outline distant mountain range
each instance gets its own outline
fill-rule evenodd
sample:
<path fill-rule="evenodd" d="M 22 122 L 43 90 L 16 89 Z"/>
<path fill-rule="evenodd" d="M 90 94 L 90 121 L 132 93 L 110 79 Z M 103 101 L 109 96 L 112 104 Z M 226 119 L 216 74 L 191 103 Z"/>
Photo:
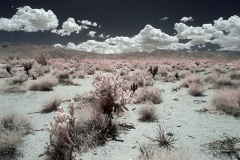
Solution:
<path fill-rule="evenodd" d="M 202 59 L 206 59 L 227 60 L 239 60 L 240 58 L 240 54 L 233 53 L 219 52 L 190 52 L 184 51 L 162 50 L 156 50 L 149 53 L 147 52 L 132 53 L 122 54 L 117 54 L 105 55 L 96 53 L 92 53 L 75 50 L 58 48 L 54 48 L 53 46 L 47 45 L 36 45 L 24 43 L 0 43 L 0 57 L 15 56 L 13 55 L 29 58 L 27 57 L 32 57 L 37 54 L 39 53 L 48 54 L 53 57 L 61 57 L 65 58 L 75 56 L 79 58 L 98 58 L 125 59 L 129 58 L 133 59 L 146 58 L 179 58 L 184 59 L 188 58 L 195 59 L 193 58 Z"/>

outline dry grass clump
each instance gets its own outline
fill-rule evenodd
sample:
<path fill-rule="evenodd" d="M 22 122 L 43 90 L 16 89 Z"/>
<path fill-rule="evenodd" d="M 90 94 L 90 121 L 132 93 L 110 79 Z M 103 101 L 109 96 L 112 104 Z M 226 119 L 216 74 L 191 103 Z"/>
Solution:
<path fill-rule="evenodd" d="M 9 113 L 4 116 L 0 118 L 0 159 L 6 160 L 15 158 L 20 155 L 20 152 L 19 147 L 22 143 L 23 142 L 23 138 L 25 135 L 30 133 L 31 129 L 31 125 L 29 121 L 25 118 L 20 117 L 14 113 Z"/>
<path fill-rule="evenodd" d="M 240 71 L 235 71 L 231 73 L 230 74 L 230 78 L 235 80 L 239 80 L 240 78 Z"/>
<path fill-rule="evenodd" d="M 57 107 L 60 106 L 60 105 L 62 101 L 60 98 L 55 97 L 55 98 L 50 99 L 43 104 L 42 107 L 42 111 L 41 109 L 42 113 L 48 113 L 53 111 L 57 111 Z"/>
<path fill-rule="evenodd" d="M 233 80 L 229 77 L 218 77 L 216 81 L 215 80 L 215 84 L 214 84 L 216 88 L 233 87 L 237 87 L 238 85 L 238 83 L 234 80 Z"/>
<path fill-rule="evenodd" d="M 0 91 L 4 92 L 5 93 L 23 93 L 27 92 L 27 90 L 25 86 L 21 86 L 16 85 L 12 86 L 5 86 L 1 88 L 0 87 Z"/>
<path fill-rule="evenodd" d="M 202 84 L 194 83 L 190 84 L 190 85 L 188 93 L 193 96 L 202 96 L 204 92 L 204 88 Z"/>
<path fill-rule="evenodd" d="M 139 120 L 143 122 L 153 122 L 157 120 L 158 119 L 157 116 L 157 112 L 155 107 L 150 105 L 145 105 L 143 106 L 138 110 Z"/>
<path fill-rule="evenodd" d="M 24 76 L 20 76 L 10 79 L 6 80 L 6 83 L 11 86 L 14 85 L 19 85 L 23 84 L 26 80 L 27 82 L 27 78 Z"/>
<path fill-rule="evenodd" d="M 56 78 L 52 76 L 44 76 L 46 77 L 42 77 L 42 78 L 37 80 L 34 82 L 29 86 L 29 90 L 34 91 L 52 91 L 54 86 L 56 86 L 58 82 Z"/>
<path fill-rule="evenodd" d="M 103 114 L 98 111 L 99 106 L 96 106 L 96 104 L 90 103 L 87 104 L 84 104 L 79 112 L 81 114 L 79 115 L 80 119 L 79 122 L 81 122 L 77 127 L 77 140 L 76 138 L 78 149 L 79 147 L 80 152 L 85 152 L 92 148 L 93 148 L 100 145 L 101 146 L 105 144 L 109 139 L 111 139 L 115 140 L 119 133 L 119 128 L 116 122 L 109 123 L 109 117 L 106 116 L 108 115 Z"/>
<path fill-rule="evenodd" d="M 63 72 L 58 73 L 56 77 L 57 77 L 59 83 L 63 85 L 73 85 L 74 84 L 72 80 L 67 72 L 63 71 Z"/>
<path fill-rule="evenodd" d="M 84 79 L 86 74 L 84 70 L 81 70 L 76 73 L 76 77 L 80 79 Z"/>
<path fill-rule="evenodd" d="M 212 106 L 216 108 L 216 110 L 222 111 L 226 113 L 234 116 L 235 117 L 239 117 L 240 115 L 240 90 L 228 89 L 224 89 L 215 94 L 215 95 L 212 100 Z"/>
<path fill-rule="evenodd" d="M 162 99 L 162 95 L 161 97 L 160 90 L 159 92 L 156 88 L 152 87 L 146 87 L 142 88 L 138 90 L 137 89 L 136 96 L 136 103 L 141 103 L 150 102 L 154 104 L 159 104 L 163 101 Z"/>
<path fill-rule="evenodd" d="M 240 138 L 239 138 L 228 136 L 225 134 L 224 133 L 221 140 L 216 140 L 212 142 L 203 145 L 203 146 L 205 149 L 216 157 L 219 158 L 237 159 L 239 159 L 240 157 L 240 153 L 239 155 L 240 147 Z"/>
<path fill-rule="evenodd" d="M 95 69 L 91 68 L 90 68 L 86 70 L 86 74 L 89 75 L 94 75 L 95 71 Z"/>
<path fill-rule="evenodd" d="M 177 139 L 174 134 L 173 134 L 170 132 L 166 132 L 164 127 L 162 126 L 164 125 L 158 124 L 157 132 L 154 138 L 150 137 L 149 135 L 145 135 L 145 137 L 151 140 L 152 142 L 157 143 L 157 144 L 160 148 L 164 148 L 170 150 L 174 148 L 175 148 L 174 145 L 175 141 L 177 141 Z"/>
<path fill-rule="evenodd" d="M 195 83 L 200 84 L 201 82 L 201 80 L 199 76 L 198 76 L 191 75 L 187 77 L 181 82 L 180 86 L 183 87 L 187 88 L 191 85 L 189 84 Z"/>
<path fill-rule="evenodd" d="M 6 70 L 0 69 L 0 78 L 10 78 L 11 76 Z"/>

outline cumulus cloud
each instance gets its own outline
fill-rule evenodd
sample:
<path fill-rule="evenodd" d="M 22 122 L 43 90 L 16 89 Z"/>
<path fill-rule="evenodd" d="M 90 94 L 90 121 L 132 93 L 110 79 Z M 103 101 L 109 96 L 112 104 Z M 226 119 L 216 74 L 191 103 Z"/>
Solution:
<path fill-rule="evenodd" d="M 58 25 L 58 20 L 56 15 L 50 10 L 46 11 L 43 9 L 32 9 L 31 7 L 27 6 L 23 7 L 20 7 L 16 13 L 13 17 L 9 19 L 7 18 L 0 18 L 0 30 L 9 31 L 18 31 L 33 32 L 49 30 L 55 29 Z"/>
<path fill-rule="evenodd" d="M 200 27 L 187 26 L 186 24 L 180 23 L 176 23 L 175 25 L 175 29 L 177 32 L 176 38 L 180 39 L 187 39 L 191 40 L 187 43 L 186 44 L 186 48 L 187 46 L 191 47 L 196 45 L 200 45 L 204 44 L 208 42 L 219 45 L 221 47 L 220 50 L 239 51 L 240 51 L 240 17 L 236 16 L 231 16 L 229 19 L 225 20 L 222 18 L 217 19 L 219 20 L 215 20 L 213 24 L 204 24 Z"/>
<path fill-rule="evenodd" d="M 78 21 L 80 22 L 84 25 L 92 25 L 92 22 L 88 20 L 81 20 L 83 21 Z"/>
<path fill-rule="evenodd" d="M 193 21 L 194 19 L 191 17 L 182 17 L 184 18 L 180 19 L 180 21 L 185 23 L 185 22 L 189 21 Z"/>
<path fill-rule="evenodd" d="M 87 34 L 91 37 L 94 38 L 96 33 L 95 31 L 91 31 Z"/>
<path fill-rule="evenodd" d="M 82 30 L 82 26 L 80 26 L 77 24 L 76 23 L 74 19 L 75 18 L 68 18 L 67 21 L 64 22 L 62 26 L 62 29 L 58 30 L 53 30 L 52 33 L 56 33 L 61 35 L 62 36 L 68 35 L 69 36 L 72 32 L 76 32 L 77 34 Z"/>
<path fill-rule="evenodd" d="M 60 44 L 54 44 L 53 47 L 58 48 L 63 48 L 66 47 Z"/>
<path fill-rule="evenodd" d="M 168 17 L 163 17 L 165 18 L 161 18 L 160 21 L 165 21 L 169 19 Z"/>
<path fill-rule="evenodd" d="M 100 38 L 104 39 L 106 37 L 102 34 L 100 34 L 99 37 Z"/>
<path fill-rule="evenodd" d="M 175 43 L 178 43 L 178 39 L 176 37 L 170 36 L 166 34 L 159 29 L 154 28 L 150 25 L 146 25 L 144 29 L 140 31 L 141 32 L 137 35 L 133 37 L 119 37 L 109 38 L 102 42 L 99 42 L 94 40 L 90 40 L 86 42 L 76 45 L 72 43 L 67 44 L 66 48 L 81 50 L 81 51 L 94 52 L 104 54 L 128 53 L 131 52 L 144 52 L 144 51 L 148 52 L 157 49 L 171 49 L 177 46 L 176 45 Z"/>
<path fill-rule="evenodd" d="M 105 36 L 107 39 L 102 42 L 91 40 L 77 45 L 72 43 L 67 44 L 66 48 L 76 49 L 83 51 L 100 53 L 105 54 L 115 54 L 119 53 L 140 52 L 149 52 L 156 49 L 164 49 L 179 50 L 183 49 L 192 50 L 194 46 L 201 48 L 205 47 L 206 43 L 219 45 L 220 50 L 240 51 L 240 17 L 236 16 L 231 16 L 229 19 L 225 20 L 222 18 L 217 19 L 211 24 L 204 24 L 201 26 L 189 26 L 183 23 L 176 23 L 174 27 L 177 33 L 173 36 L 168 35 L 160 30 L 155 28 L 150 25 L 146 25 L 144 29 L 140 31 L 140 33 L 132 37 L 117 37 L 109 38 Z M 186 43 L 179 42 L 179 40 L 186 40 Z M 99 37 L 105 37 L 102 33 Z"/>

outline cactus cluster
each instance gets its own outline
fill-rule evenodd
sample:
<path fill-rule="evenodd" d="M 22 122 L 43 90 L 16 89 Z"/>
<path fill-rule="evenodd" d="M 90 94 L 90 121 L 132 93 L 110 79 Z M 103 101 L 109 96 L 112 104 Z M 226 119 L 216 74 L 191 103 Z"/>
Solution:
<path fill-rule="evenodd" d="M 70 105 L 70 108 L 69 115 L 66 111 L 66 110 L 61 107 L 58 107 L 58 110 L 55 116 L 54 117 L 54 122 L 53 120 L 50 124 L 46 124 L 46 130 L 52 135 L 49 137 L 55 136 L 55 138 L 57 138 L 56 142 L 52 142 L 54 141 L 51 139 L 51 143 L 62 155 L 62 159 L 66 160 L 71 159 L 74 146 L 76 145 L 76 135 L 77 119 L 74 114 L 74 102 L 72 99 L 69 105 Z"/>
<path fill-rule="evenodd" d="M 123 88 L 127 88 L 127 82 L 122 79 L 122 77 L 117 76 L 110 74 L 97 74 L 94 78 L 93 85 L 96 89 L 95 93 L 98 98 L 99 98 L 101 107 L 103 110 L 103 112 L 111 117 L 113 112 L 117 112 L 118 113 L 128 109 L 124 105 L 131 102 L 132 101 L 131 96 L 132 95 L 130 90 L 126 90 Z"/>

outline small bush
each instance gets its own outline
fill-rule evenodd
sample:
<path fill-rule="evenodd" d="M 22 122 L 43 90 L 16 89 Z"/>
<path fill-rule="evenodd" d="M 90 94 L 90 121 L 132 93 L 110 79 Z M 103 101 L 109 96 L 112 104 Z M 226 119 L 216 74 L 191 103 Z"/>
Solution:
<path fill-rule="evenodd" d="M 27 120 L 29 119 L 19 117 L 16 113 L 12 112 L 14 113 L 9 113 L 4 116 L 0 119 L 0 131 L 2 132 L 7 130 L 16 132 L 20 132 L 24 134 L 28 134 L 29 133 L 31 129 L 31 125 L 29 121 Z"/>
<path fill-rule="evenodd" d="M 86 74 L 85 71 L 81 70 L 77 72 L 77 78 L 82 79 L 84 79 Z"/>
<path fill-rule="evenodd" d="M 232 87 L 236 87 L 237 85 L 236 81 L 233 80 L 229 77 L 218 77 L 215 83 L 216 88 Z"/>
<path fill-rule="evenodd" d="M 194 83 L 190 85 L 188 93 L 193 96 L 199 96 L 203 95 L 204 91 L 204 89 L 203 85 L 195 83 Z"/>
<path fill-rule="evenodd" d="M 195 83 L 201 84 L 201 82 L 200 77 L 192 75 L 189 76 L 182 81 L 180 85 L 182 87 L 188 88 L 190 85 L 190 84 Z"/>
<path fill-rule="evenodd" d="M 237 90 L 229 89 L 225 89 L 221 91 L 217 92 L 213 98 L 211 104 L 212 102 L 213 108 L 214 106 L 217 110 L 222 111 L 228 114 L 232 115 L 236 117 L 239 117 L 240 115 L 240 91 L 239 89 Z"/>
<path fill-rule="evenodd" d="M 153 122 L 157 120 L 157 112 L 155 107 L 150 105 L 144 105 L 146 106 L 142 106 L 139 110 L 138 112 L 139 116 L 139 120 L 143 122 Z"/>
<path fill-rule="evenodd" d="M 15 78 L 9 79 L 6 81 L 8 85 L 20 85 L 24 83 L 26 80 L 27 82 L 27 78 L 23 76 L 20 76 Z"/>
<path fill-rule="evenodd" d="M 60 98 L 55 98 L 51 99 L 44 103 L 43 107 L 42 105 L 42 110 L 40 110 L 44 113 L 52 112 L 53 111 L 57 111 L 57 107 L 60 106 L 60 105 L 62 101 Z"/>
<path fill-rule="evenodd" d="M 17 133 L 12 131 L 7 131 L 5 132 L 1 132 L 0 135 L 0 159 L 2 160 L 6 160 L 13 159 L 19 156 L 20 154 L 20 149 L 19 149 L 23 141 L 23 135 L 21 133 Z"/>
<path fill-rule="evenodd" d="M 162 97 L 159 91 L 156 89 L 152 87 L 145 87 L 141 89 L 140 89 L 135 93 L 137 93 L 136 96 L 136 103 L 152 102 L 154 104 L 159 104 L 163 101 L 162 98 Z"/>
<path fill-rule="evenodd" d="M 17 114 L 13 113 L 9 113 L 0 118 L 0 159 L 6 160 L 15 158 L 20 155 L 20 151 L 19 148 L 23 141 L 23 139 L 24 135 L 29 134 L 32 128 L 30 123 L 28 120 L 28 119 L 20 117 Z"/>
<path fill-rule="evenodd" d="M 54 86 L 58 85 L 57 84 L 57 79 L 55 77 L 51 76 L 45 76 L 47 77 L 42 77 L 42 78 L 34 82 L 29 86 L 29 90 L 34 91 L 52 91 Z"/>
<path fill-rule="evenodd" d="M 60 72 L 57 76 L 58 82 L 63 85 L 73 85 L 74 84 L 70 78 L 69 74 L 66 72 Z"/>

